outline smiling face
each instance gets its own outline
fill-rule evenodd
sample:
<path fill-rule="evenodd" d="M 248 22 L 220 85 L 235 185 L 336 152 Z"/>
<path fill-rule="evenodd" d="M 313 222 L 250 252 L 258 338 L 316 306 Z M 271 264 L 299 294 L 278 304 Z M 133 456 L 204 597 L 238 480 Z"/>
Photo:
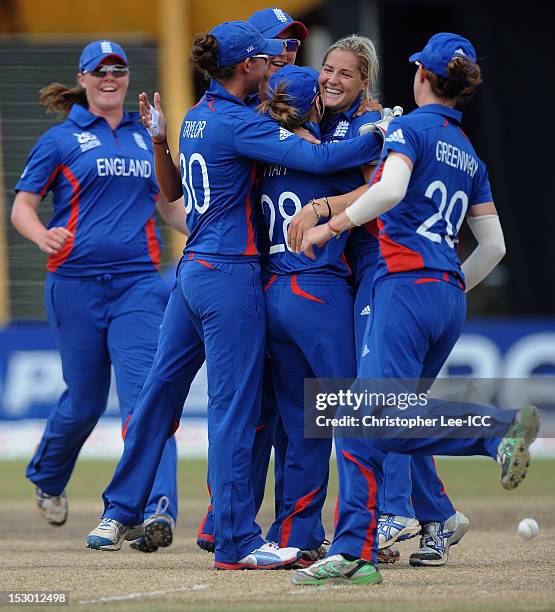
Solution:
<path fill-rule="evenodd" d="M 368 82 L 361 75 L 359 59 L 350 51 L 338 49 L 333 49 L 326 58 L 320 73 L 319 80 L 321 95 L 327 109 L 333 112 L 339 112 L 348 110 L 361 93 L 367 88 Z"/>
<path fill-rule="evenodd" d="M 100 78 L 94 76 L 89 72 L 78 74 L 78 81 L 86 91 L 87 98 L 90 112 L 99 115 L 110 112 L 123 110 L 124 101 L 130 81 L 129 74 L 118 78 L 114 77 L 112 73 L 108 73 L 104 76 Z M 121 60 L 113 57 L 107 57 L 97 68 L 103 65 L 116 65 L 121 64 Z"/>
<path fill-rule="evenodd" d="M 266 75 L 267 79 L 270 77 L 286 65 L 294 65 L 296 60 L 297 51 L 288 52 L 284 49 L 280 55 L 271 57 L 267 68 Z M 286 29 L 277 36 L 278 39 L 285 40 L 296 37 L 293 30 Z"/>

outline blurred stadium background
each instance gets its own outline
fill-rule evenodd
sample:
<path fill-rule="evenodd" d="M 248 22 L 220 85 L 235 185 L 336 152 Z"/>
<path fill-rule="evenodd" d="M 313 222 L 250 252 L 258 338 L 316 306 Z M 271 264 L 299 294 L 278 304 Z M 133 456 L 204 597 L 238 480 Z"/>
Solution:
<path fill-rule="evenodd" d="M 402 105 L 406 112 L 412 110 L 412 70 L 406 59 L 437 31 L 455 31 L 470 38 L 477 47 L 485 82 L 467 111 L 463 126 L 489 168 L 495 201 L 500 212 L 508 246 L 508 256 L 489 278 L 469 295 L 469 318 L 465 332 L 446 365 L 444 375 L 462 374 L 479 378 L 523 378 L 555 374 L 555 249 L 552 235 L 555 225 L 553 172 L 549 166 L 551 141 L 544 127 L 541 84 L 547 80 L 547 47 L 552 25 L 542 12 L 540 2 L 528 2 L 525 7 L 506 2 L 469 0 L 463 3 L 449 0 L 280 0 L 279 6 L 308 25 L 312 35 L 301 48 L 299 63 L 319 68 L 325 48 L 340 36 L 357 31 L 376 40 L 381 60 L 379 94 L 384 106 Z M 55 122 L 38 104 L 38 90 L 52 81 L 74 84 L 80 50 L 93 39 L 108 38 L 121 42 L 128 52 L 133 75 L 126 108 L 136 110 L 137 92 L 161 90 L 175 145 L 179 124 L 185 112 L 202 93 L 205 82 L 186 65 L 192 35 L 225 20 L 246 19 L 253 11 L 268 7 L 267 0 L 97 0 L 93 3 L 71 0 L 0 0 L 0 458 L 28 458 L 39 438 L 48 412 L 63 388 L 60 363 L 43 311 L 42 289 L 45 273 L 45 256 L 15 232 L 9 221 L 13 189 L 34 141 Z M 178 444 L 181 453 L 205 456 L 205 374 L 201 371 L 185 408 L 186 427 L 180 427 Z M 116 457 L 120 451 L 117 397 L 112 392 L 107 412 L 82 453 L 90 457 Z M 165 272 L 170 280 L 182 245 L 180 239 L 162 227 Z M 460 247 L 463 255 L 473 247 L 472 238 L 465 232 Z M 555 454 L 552 440 L 544 440 L 541 452 Z M 40 212 L 45 222 L 50 216 L 49 197 Z"/>

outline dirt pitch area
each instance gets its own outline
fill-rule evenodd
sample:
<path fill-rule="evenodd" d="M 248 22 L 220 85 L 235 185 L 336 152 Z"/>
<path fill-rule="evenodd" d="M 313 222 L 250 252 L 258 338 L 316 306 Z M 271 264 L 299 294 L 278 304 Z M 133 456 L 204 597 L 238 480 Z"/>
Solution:
<path fill-rule="evenodd" d="M 440 464 L 440 471 L 457 506 L 471 519 L 471 529 L 459 545 L 453 548 L 449 564 L 442 568 L 411 568 L 406 560 L 418 541 L 405 542 L 401 548 L 402 560 L 393 566 L 383 566 L 383 585 L 366 587 L 324 586 L 316 588 L 291 586 L 289 573 L 284 571 L 216 572 L 211 567 L 211 556 L 196 547 L 194 533 L 205 508 L 205 499 L 202 490 L 205 465 L 197 461 L 179 480 L 186 483 L 181 517 L 173 546 L 152 555 L 132 551 L 126 543 L 120 552 L 111 553 L 86 550 L 83 541 L 88 531 L 97 524 L 100 510 L 96 484 L 91 486 L 90 474 L 101 474 L 99 480 L 109 476 L 111 466 L 83 465 L 77 472 L 70 488 L 70 520 L 63 528 L 51 528 L 42 521 L 29 498 L 30 488 L 21 477 L 21 466 L 0 467 L 0 474 L 10 496 L 0 498 L 0 519 L 3 531 L 0 541 L 0 590 L 69 592 L 70 607 L 84 611 L 177 610 L 345 610 L 415 611 L 464 610 L 475 612 L 487 610 L 555 610 L 555 461 L 538 462 L 537 474 L 518 491 L 504 494 L 495 480 L 496 466 L 479 461 L 448 461 Z M 536 518 L 540 525 L 540 537 L 530 541 L 523 540 L 516 534 L 516 523 L 527 515 Z M 265 504 L 260 523 L 267 525 L 271 517 L 271 505 Z M 326 509 L 326 521 L 331 520 L 332 505 Z"/>

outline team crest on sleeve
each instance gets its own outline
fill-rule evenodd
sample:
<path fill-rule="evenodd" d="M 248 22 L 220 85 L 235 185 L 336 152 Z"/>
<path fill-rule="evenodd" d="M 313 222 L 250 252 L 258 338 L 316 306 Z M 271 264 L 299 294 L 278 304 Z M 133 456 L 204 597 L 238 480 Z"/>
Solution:
<path fill-rule="evenodd" d="M 281 127 L 279 129 L 279 137 L 280 141 L 282 141 L 294 135 L 293 134 L 293 133 Z"/>
<path fill-rule="evenodd" d="M 386 137 L 386 142 L 398 142 L 402 144 L 406 144 L 403 133 L 401 128 L 399 128 Z"/>
<path fill-rule="evenodd" d="M 133 137 L 138 147 L 139 147 L 144 150 L 148 150 L 148 148 L 142 134 L 138 132 L 133 132 Z"/>
<path fill-rule="evenodd" d="M 334 132 L 333 136 L 336 137 L 341 137 L 339 138 L 345 137 L 346 134 L 350 124 L 348 121 L 340 121 L 337 125 Z"/>
<path fill-rule="evenodd" d="M 85 152 L 96 147 L 101 146 L 101 143 L 97 136 L 89 132 L 84 131 L 86 132 L 74 133 L 73 134 L 76 138 L 81 150 L 81 152 Z"/>

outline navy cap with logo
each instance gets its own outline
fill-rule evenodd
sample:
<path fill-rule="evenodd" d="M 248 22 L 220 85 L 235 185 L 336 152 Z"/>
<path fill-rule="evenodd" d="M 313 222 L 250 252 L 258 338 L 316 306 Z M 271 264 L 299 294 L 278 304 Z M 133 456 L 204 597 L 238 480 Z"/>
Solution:
<path fill-rule="evenodd" d="M 96 69 L 98 65 L 108 57 L 114 57 L 119 60 L 123 64 L 127 66 L 128 62 L 127 56 L 124 50 L 119 44 L 112 41 L 104 40 L 99 40 L 91 43 L 84 48 L 81 54 L 79 62 L 79 68 L 80 72 L 89 71 Z"/>
<path fill-rule="evenodd" d="M 283 49 L 283 41 L 266 39 L 256 28 L 246 21 L 232 21 L 220 24 L 211 30 L 210 34 L 215 37 L 218 43 L 218 64 L 220 68 L 234 65 L 239 63 L 249 57 L 260 54 L 272 56 L 280 55 Z"/>
<path fill-rule="evenodd" d="M 262 33 L 265 37 L 272 38 L 278 37 L 284 30 L 291 30 L 291 37 L 296 37 L 301 40 L 307 39 L 309 33 L 307 28 L 302 22 L 294 20 L 291 16 L 281 9 L 277 8 L 268 8 L 253 13 L 249 19 L 249 23 L 255 26 L 258 31 Z"/>
<path fill-rule="evenodd" d="M 310 109 L 315 97 L 319 90 L 318 82 L 319 72 L 309 67 L 303 67 L 292 65 L 286 65 L 271 76 L 268 83 L 270 88 L 274 90 L 281 84 L 285 84 L 285 92 L 290 99 L 291 105 L 298 109 L 301 115 L 305 115 Z"/>
<path fill-rule="evenodd" d="M 463 57 L 475 62 L 476 60 L 476 53 L 472 44 L 465 38 L 456 34 L 443 32 L 438 33 L 431 37 L 422 51 L 414 54 L 409 57 L 410 62 L 419 62 L 427 69 L 437 75 L 444 77 L 448 77 L 448 65 L 451 60 L 456 57 Z"/>

